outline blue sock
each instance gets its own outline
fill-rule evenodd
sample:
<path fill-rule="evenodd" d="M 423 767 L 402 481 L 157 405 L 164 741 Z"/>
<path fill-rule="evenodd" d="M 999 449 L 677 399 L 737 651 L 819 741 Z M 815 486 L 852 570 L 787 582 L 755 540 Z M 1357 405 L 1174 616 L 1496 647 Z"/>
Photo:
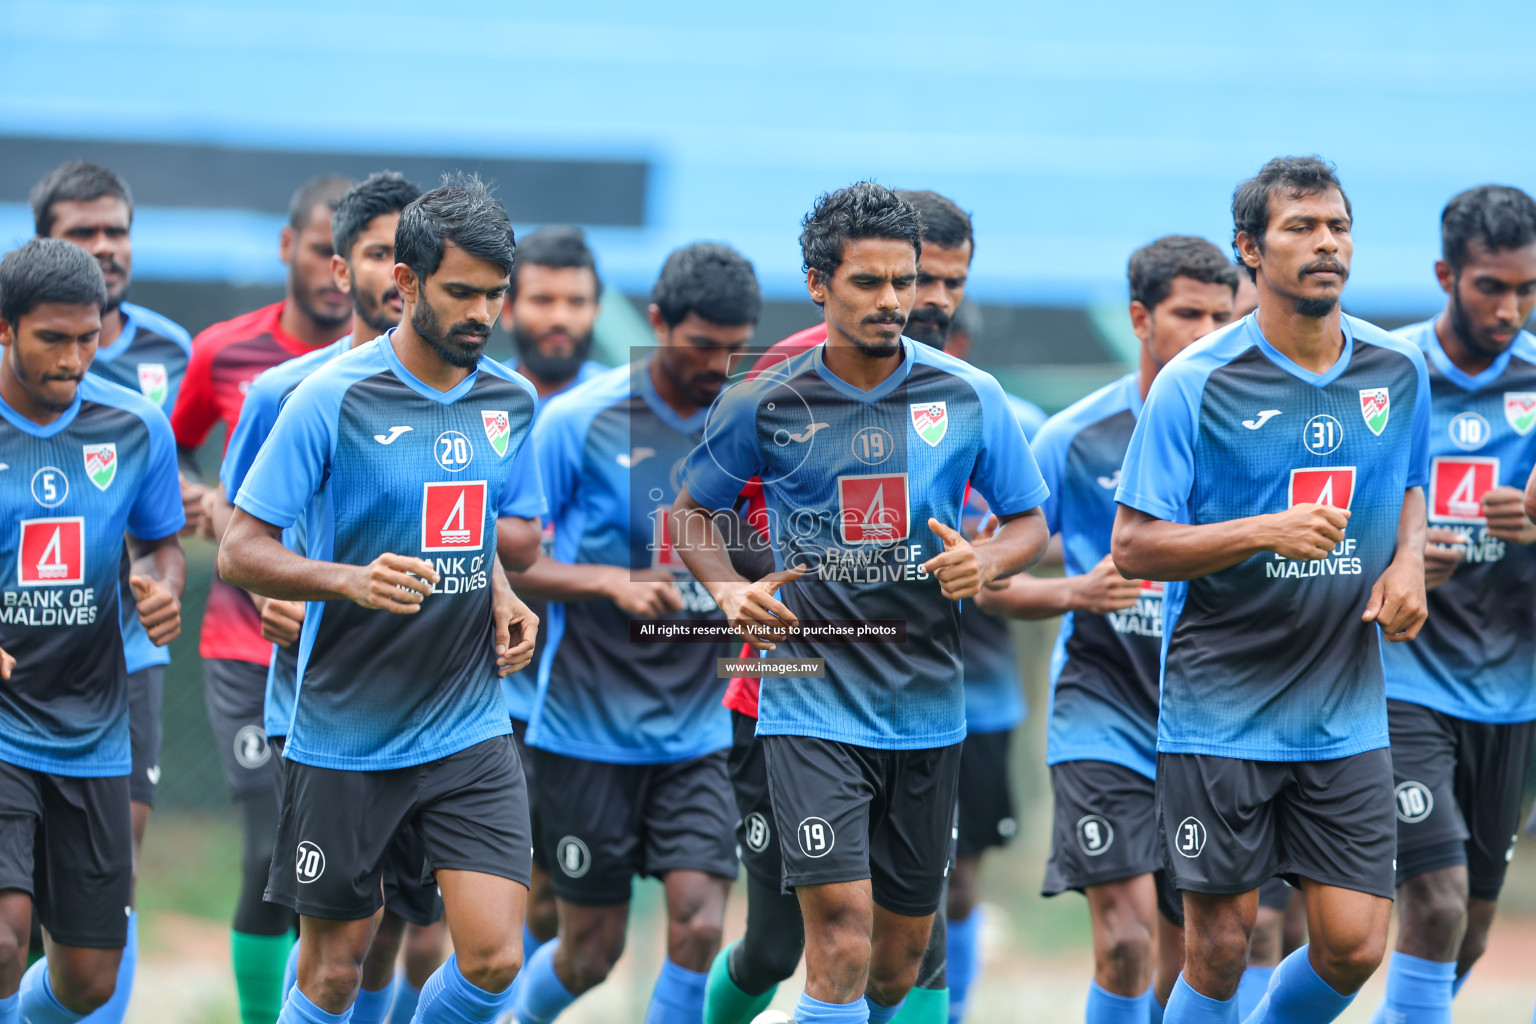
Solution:
<path fill-rule="evenodd" d="M 1237 995 L 1240 1018 L 1245 1019 L 1252 1013 L 1266 993 L 1272 977 L 1277 969 L 1277 966 L 1264 966 L 1250 965 L 1245 970 L 1240 980 Z"/>
<path fill-rule="evenodd" d="M 320 1008 L 311 1002 L 298 987 L 294 986 L 290 991 L 285 1001 L 277 1024 L 348 1024 L 351 1016 L 351 1007 L 340 1014 L 332 1014 Z"/>
<path fill-rule="evenodd" d="M 867 1008 L 867 1019 L 870 1024 L 887 1024 L 901 1009 L 905 999 L 892 1006 L 886 1006 L 875 1001 L 866 994 L 865 1001 Z"/>
<path fill-rule="evenodd" d="M 19 1013 L 19 993 L 0 1000 L 0 1024 L 20 1024 Z"/>
<path fill-rule="evenodd" d="M 127 939 L 117 976 L 116 988 L 109 1001 L 83 1019 L 87 1024 L 122 1024 L 125 1018 L 135 979 L 138 945 L 137 913 L 129 913 Z"/>
<path fill-rule="evenodd" d="M 410 1024 L 414 1016 L 421 994 L 421 990 L 411 985 L 403 971 L 396 973 L 394 985 L 395 997 L 389 1017 L 389 1024 Z"/>
<path fill-rule="evenodd" d="M 654 988 L 645 1018 L 645 1024 L 698 1024 L 702 1020 L 707 974 L 681 967 L 668 958 L 664 962 Z"/>
<path fill-rule="evenodd" d="M 1403 1024 L 1406 1020 L 1418 1024 L 1450 1024 L 1456 963 L 1431 961 L 1395 951 L 1389 961 L 1386 992 L 1372 1019 L 1372 1024 Z"/>
<path fill-rule="evenodd" d="M 965 1014 L 970 990 L 980 972 L 978 945 L 983 914 L 978 906 L 964 919 L 949 919 L 947 923 L 947 976 L 950 992 L 950 1008 L 949 1019 L 952 1024 L 959 1024 Z"/>
<path fill-rule="evenodd" d="M 83 1015 L 71 1011 L 60 1002 L 52 989 L 47 967 L 47 961 L 45 957 L 39 959 L 28 968 L 23 977 L 19 989 L 19 1016 L 29 1024 L 75 1024 L 83 1019 Z"/>
<path fill-rule="evenodd" d="M 533 956 L 526 959 L 522 973 L 525 977 L 515 1008 L 517 1024 L 548 1024 L 576 999 L 558 978 L 553 966 L 553 958 L 561 943 L 558 938 L 541 946 Z"/>
<path fill-rule="evenodd" d="M 1091 983 L 1086 1005 L 1085 1016 L 1086 1024 L 1146 1024 L 1148 1017 L 1146 999 L 1155 999 L 1150 988 L 1139 997 L 1127 997 L 1112 993 L 1104 989 L 1096 981 Z"/>
<path fill-rule="evenodd" d="M 282 993 L 285 1002 L 290 991 L 296 986 L 300 945 L 296 938 L 290 951 L 284 976 Z"/>
<path fill-rule="evenodd" d="M 1276 970 L 1266 994 L 1252 1013 L 1245 1019 L 1244 1024 L 1326 1024 L 1336 1019 L 1353 1001 L 1354 995 L 1341 995 L 1316 973 L 1308 958 L 1308 946 L 1304 945 L 1285 958 Z M 1419 1024 L 1423 1018 L 1414 1017 L 1413 1024 Z"/>
<path fill-rule="evenodd" d="M 420 1024 L 492 1024 L 503 1010 L 505 992 L 493 993 L 480 988 L 469 981 L 459 969 L 455 953 L 429 978 L 422 988 L 415 1019 Z"/>
<path fill-rule="evenodd" d="M 1452 984 L 1452 996 L 1453 1000 L 1457 996 L 1468 979 L 1471 967 L 1466 972 L 1459 975 L 1455 978 Z"/>
<path fill-rule="evenodd" d="M 384 988 L 374 991 L 360 988 L 353 1003 L 351 1020 L 352 1024 L 382 1024 L 390 1015 L 395 993 L 394 979 L 391 979 Z"/>
<path fill-rule="evenodd" d="M 1166 1020 L 1171 1024 L 1240 1024 L 1236 997 L 1225 1001 L 1212 999 L 1197 992 L 1189 985 L 1181 972 L 1172 991 L 1166 1010 Z"/>
<path fill-rule="evenodd" d="M 864 1024 L 868 1021 L 869 1005 L 864 998 L 845 1004 L 826 1003 L 816 999 L 803 992 L 796 1005 L 793 1018 L 796 1024 Z"/>

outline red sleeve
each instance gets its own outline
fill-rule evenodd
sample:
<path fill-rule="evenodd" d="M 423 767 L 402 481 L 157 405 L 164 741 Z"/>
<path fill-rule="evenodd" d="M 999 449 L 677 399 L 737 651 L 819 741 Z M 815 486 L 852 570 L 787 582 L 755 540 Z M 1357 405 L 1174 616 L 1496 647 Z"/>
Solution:
<path fill-rule="evenodd" d="M 204 332 L 194 340 L 192 351 L 176 403 L 169 418 L 179 447 L 193 449 L 200 447 L 206 440 L 218 418 L 211 371 L 213 359 L 220 346 Z"/>

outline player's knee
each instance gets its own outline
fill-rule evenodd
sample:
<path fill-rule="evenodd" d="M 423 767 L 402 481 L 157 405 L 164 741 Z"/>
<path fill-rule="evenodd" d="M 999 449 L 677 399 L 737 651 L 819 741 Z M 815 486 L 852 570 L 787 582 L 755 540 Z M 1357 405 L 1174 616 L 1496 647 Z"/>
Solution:
<path fill-rule="evenodd" d="M 28 934 L 19 934 L 6 923 L 0 921 L 0 975 L 10 967 L 24 966 L 30 938 Z"/>
<path fill-rule="evenodd" d="M 1351 944 L 1340 946 L 1313 946 L 1318 951 L 1316 967 L 1325 980 L 1340 992 L 1347 994 L 1357 991 L 1379 967 L 1385 955 L 1387 935 L 1383 934 L 1366 936 Z"/>
<path fill-rule="evenodd" d="M 115 992 L 118 971 L 102 969 L 94 971 L 87 975 L 69 978 L 66 982 L 67 996 L 60 994 L 60 1001 L 65 1002 L 68 1008 L 80 1013 L 89 1014 L 107 1003 Z"/>
<path fill-rule="evenodd" d="M 615 938 L 603 936 L 591 936 L 579 941 L 566 942 L 562 940 L 559 956 L 567 970 L 560 972 L 562 979 L 573 993 L 578 995 L 600 984 L 605 981 L 620 957 L 624 947 L 624 938 L 622 932 Z"/>
<path fill-rule="evenodd" d="M 1120 981 L 1123 990 L 1129 990 L 1146 978 L 1151 972 L 1155 944 L 1152 932 L 1144 923 L 1137 921 L 1124 921 L 1109 929 L 1099 954 L 1099 969 Z"/>
<path fill-rule="evenodd" d="M 324 957 L 301 978 L 305 992 L 317 1005 L 323 1008 L 335 1006 L 344 1007 L 352 1001 L 362 981 L 362 964 L 349 956 L 336 957 Z"/>
<path fill-rule="evenodd" d="M 1448 957 L 1455 954 L 1462 945 L 1467 932 L 1468 917 L 1466 900 L 1460 892 L 1449 886 L 1423 887 L 1413 892 L 1410 898 L 1412 908 L 1409 912 L 1414 932 L 1425 943 Z"/>
<path fill-rule="evenodd" d="M 483 952 L 467 958 L 460 953 L 458 963 L 460 971 L 470 983 L 486 991 L 496 993 L 505 991 L 522 968 L 523 958 L 521 949 L 514 944 Z"/>
<path fill-rule="evenodd" d="M 669 931 L 672 958 L 675 962 L 684 963 L 688 960 L 708 960 L 720 948 L 723 934 L 723 923 L 712 915 L 700 912 L 682 920 L 674 920 Z"/>
<path fill-rule="evenodd" d="M 901 962 L 888 964 L 872 963 L 869 970 L 868 992 L 879 1003 L 889 1006 L 900 1002 L 915 985 L 923 957 L 920 952 L 915 958 L 904 958 Z"/>
<path fill-rule="evenodd" d="M 803 937 L 765 934 L 766 929 L 755 932 L 749 927 L 737 954 L 737 964 L 742 974 L 773 983 L 785 980 L 794 974 L 803 951 Z M 766 987 L 760 984 L 758 990 Z"/>

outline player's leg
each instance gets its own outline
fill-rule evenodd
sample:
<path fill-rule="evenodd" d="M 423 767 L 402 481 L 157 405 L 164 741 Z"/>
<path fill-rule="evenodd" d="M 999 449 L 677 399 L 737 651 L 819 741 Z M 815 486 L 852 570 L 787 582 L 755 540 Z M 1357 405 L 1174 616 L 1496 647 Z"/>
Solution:
<path fill-rule="evenodd" d="M 1374 1018 L 1381 1023 L 1408 1015 L 1421 1016 L 1430 1022 L 1449 1021 L 1456 962 L 1467 928 L 1468 890 L 1467 856 L 1470 833 L 1456 787 L 1458 746 L 1454 719 L 1416 704 L 1389 700 L 1397 836 L 1396 875 L 1399 924 L 1397 944 L 1388 966 L 1387 990 Z"/>
<path fill-rule="evenodd" d="M 793 974 L 804 948 L 804 932 L 797 897 L 782 890 L 782 861 L 769 793 L 765 755 L 755 736 L 756 719 L 733 710 L 733 744 L 727 762 L 739 817 L 736 836 L 746 880 L 747 919 L 744 937 L 721 950 L 711 965 L 707 982 L 703 1020 L 707 1024 L 747 1024 L 770 1004 L 778 985 Z"/>
<path fill-rule="evenodd" d="M 979 905 L 979 879 L 982 857 L 988 849 L 1006 846 L 1016 832 L 1016 814 L 1009 759 L 1012 730 L 968 734 L 962 745 L 955 858 L 948 880 L 945 920 L 950 1017 L 957 1021 L 964 1019 L 969 995 L 981 972 L 980 939 L 983 927 L 983 913 Z"/>
<path fill-rule="evenodd" d="M 434 924 L 424 927 L 408 924 L 403 942 L 402 969 L 396 973 L 394 1002 L 388 1019 L 391 1024 L 409 1024 L 414 1016 L 423 985 L 446 959 L 447 926 L 440 917 Z"/>
<path fill-rule="evenodd" d="M 263 714 L 267 669 L 258 664 L 230 659 L 206 659 L 205 665 L 205 701 L 229 791 L 239 810 L 242 830 L 242 851 L 239 886 L 232 923 L 231 951 L 242 1024 L 270 1024 L 283 1005 L 283 978 L 289 961 L 296 918 L 290 909 L 263 901 L 278 823 L 273 751 L 266 739 Z"/>
<path fill-rule="evenodd" d="M 1156 796 L 1153 780 L 1122 765 L 1100 761 L 1066 761 L 1051 766 L 1053 809 L 1052 845 L 1041 892 L 1049 897 L 1073 889 L 1087 894 L 1094 939 L 1095 971 L 1088 995 L 1086 1019 L 1092 1024 L 1143 1019 L 1150 1013 L 1160 891 L 1154 877 L 1162 862 L 1156 823 Z M 1182 913 L 1175 902 L 1169 913 Z"/>
<path fill-rule="evenodd" d="M 395 962 L 404 938 L 406 921 L 389 909 L 389 901 L 386 894 L 386 908 L 382 913 L 362 964 L 359 989 L 352 1007 L 351 1024 L 380 1024 L 391 1011 L 395 994 Z"/>
<path fill-rule="evenodd" d="M 1287 956 L 1307 942 L 1307 927 L 1305 898 L 1300 889 L 1291 888 L 1289 895 L 1289 901 L 1285 909 L 1282 931 L 1282 945 L 1283 955 Z"/>
<path fill-rule="evenodd" d="M 542 829 L 537 797 L 539 790 L 533 756 L 525 742 L 529 722 L 513 716 L 510 720 L 514 742 L 525 774 L 530 823 L 534 844 L 527 904 L 523 930 L 523 952 L 525 965 L 530 962 L 541 946 L 557 937 L 559 924 L 557 900 L 550 875 L 549 856 L 541 841 Z M 514 980 L 508 995 L 508 1005 L 515 1005 L 520 987 L 529 974 L 525 969 Z M 395 1014 L 398 1024 L 409 1024 L 408 1019 Z"/>
<path fill-rule="evenodd" d="M 416 829 L 409 824 L 397 830 L 390 843 L 383 862 L 383 896 L 385 909 L 364 963 L 362 981 L 351 1015 L 352 1024 L 382 1024 L 396 1000 L 396 963 L 408 926 L 430 926 L 441 919 L 441 902 L 436 882 L 428 872 L 423 844 Z M 419 990 L 406 1001 L 419 999 Z"/>
<path fill-rule="evenodd" d="M 1285 909 L 1289 905 L 1291 889 L 1282 879 L 1270 879 L 1260 888 L 1259 905 L 1255 927 L 1250 940 L 1248 963 L 1240 983 L 1238 997 L 1240 1013 L 1245 1016 L 1255 1008 L 1267 990 L 1270 979 L 1283 958 L 1283 933 Z"/>
<path fill-rule="evenodd" d="M 412 823 L 435 870 L 454 953 L 423 985 L 415 1019 L 423 1024 L 489 1024 L 506 1008 L 507 992 L 523 964 L 522 938 L 532 846 L 528 815 L 525 779 L 513 738 L 501 735 L 433 763 L 420 784 L 419 808 Z"/>
<path fill-rule="evenodd" d="M 948 1024 L 951 1020 L 950 994 L 948 978 L 948 934 L 946 912 L 947 891 L 935 913 L 928 944 L 921 959 L 915 983 L 892 1020 L 892 1024 Z"/>
<path fill-rule="evenodd" d="M 1161 1021 L 1175 985 L 1184 967 L 1185 956 L 1182 895 L 1174 889 L 1165 870 L 1154 873 L 1158 892 L 1159 913 L 1157 923 L 1157 962 L 1152 985 L 1152 998 L 1147 1004 L 1149 1019 L 1155 1024 Z"/>
<path fill-rule="evenodd" d="M 517 993 L 516 1011 L 519 1021 L 536 1024 L 555 1019 L 577 997 L 606 979 L 624 949 L 633 876 L 643 869 L 643 797 L 654 766 L 618 765 L 568 757 L 533 747 L 535 800 L 541 808 L 538 844 L 548 852 L 552 864 L 551 879 L 558 903 L 559 925 L 557 938 L 541 946 L 529 960 Z"/>
<path fill-rule="evenodd" d="M 1299 762 L 1290 766 L 1293 784 L 1277 796 L 1275 804 L 1282 861 L 1281 873 L 1300 877 L 1306 897 L 1310 943 L 1285 958 L 1272 978 L 1267 992 L 1249 1019 L 1254 1024 L 1281 1024 L 1292 1021 L 1332 1021 L 1350 1005 L 1359 989 L 1379 965 L 1385 951 L 1394 880 L 1393 857 L 1396 846 L 1391 752 L 1381 749 L 1327 761 Z"/>
<path fill-rule="evenodd" d="M 667 956 L 655 986 L 647 1016 L 647 1024 L 686 1024 L 702 1020 L 708 968 L 720 949 L 727 897 L 738 869 L 733 828 L 736 816 L 725 750 L 673 764 L 654 765 L 643 802 L 644 873 L 664 880 L 668 917 Z"/>

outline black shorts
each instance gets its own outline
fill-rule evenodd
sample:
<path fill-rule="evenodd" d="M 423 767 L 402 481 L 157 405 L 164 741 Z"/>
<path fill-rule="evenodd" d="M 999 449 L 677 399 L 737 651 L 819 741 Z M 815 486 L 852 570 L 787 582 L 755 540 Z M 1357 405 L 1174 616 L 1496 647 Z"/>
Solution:
<path fill-rule="evenodd" d="M 529 880 L 530 840 L 522 769 L 511 736 L 500 736 L 423 765 L 388 770 L 352 771 L 321 768 L 288 760 L 283 768 L 284 790 L 274 855 L 265 899 L 307 916 L 331 920 L 355 920 L 371 916 L 382 904 L 382 886 L 398 833 L 411 827 L 426 857 L 421 877 L 434 870 L 464 870 L 505 877 L 526 886 Z"/>
<path fill-rule="evenodd" d="M 237 800 L 276 785 L 272 752 L 265 733 L 264 702 L 268 669 L 260 664 L 230 659 L 206 659 L 205 664 L 205 701 L 231 798 Z"/>
<path fill-rule="evenodd" d="M 737 877 L 737 861 L 732 830 L 735 818 L 725 751 L 674 763 L 639 765 L 590 761 L 533 748 L 541 830 L 539 841 L 550 857 L 552 886 L 558 898 L 579 905 L 608 906 L 629 902 L 634 875 L 661 877 L 672 870 L 694 870 L 729 879 Z"/>
<path fill-rule="evenodd" d="M 1288 908 L 1292 892 L 1296 891 L 1283 878 L 1270 878 L 1259 888 L 1259 906 L 1282 912 Z"/>
<path fill-rule="evenodd" d="M 1384 748 L 1342 758 L 1319 761 L 1276 762 L 1187 754 L 1159 753 L 1156 784 L 1159 829 L 1176 889 L 1209 894 L 1238 894 L 1257 889 L 1277 875 L 1294 884 L 1301 878 L 1388 898 L 1393 897 L 1396 842 L 1390 752 Z"/>
<path fill-rule="evenodd" d="M 1051 847 L 1041 891 L 1047 898 L 1069 890 L 1083 892 L 1090 887 L 1151 874 L 1156 882 L 1159 911 L 1169 920 L 1182 925 L 1182 903 L 1166 872 L 1156 820 L 1156 794 L 1154 781 L 1123 765 L 1102 761 L 1067 761 L 1050 766 L 1054 805 Z"/>
<path fill-rule="evenodd" d="M 766 759 L 762 745 L 755 736 L 757 718 L 732 710 L 733 745 L 729 753 L 728 764 L 739 817 L 736 829 L 738 850 L 742 864 L 755 879 L 769 886 L 782 885 L 783 861 L 777 841 L 771 801 L 769 795 Z"/>
<path fill-rule="evenodd" d="M 791 887 L 871 879 L 874 902 L 896 914 L 921 917 L 935 912 L 942 898 L 952 844 L 961 744 L 923 750 L 882 750 L 812 737 L 775 735 L 758 738 L 764 748 L 778 840 L 784 863 L 783 886 Z"/>
<path fill-rule="evenodd" d="M 980 856 L 987 848 L 1007 846 L 1017 832 L 1016 807 L 1012 789 L 1009 752 L 1013 734 L 1011 730 L 993 732 L 969 733 L 963 741 L 959 773 L 957 855 L 968 858 Z"/>
<path fill-rule="evenodd" d="M 396 832 L 386 851 L 382 869 L 383 904 L 387 910 L 411 924 L 426 928 L 442 917 L 442 904 L 440 891 L 427 860 L 425 846 L 414 826 L 407 824 Z"/>
<path fill-rule="evenodd" d="M 533 841 L 533 863 L 546 872 L 550 870 L 551 866 L 546 852 L 539 841 L 541 825 L 536 796 L 534 757 L 526 743 L 528 721 L 512 717 L 510 721 L 520 761 L 523 767 L 529 808 L 530 828 Z"/>
<path fill-rule="evenodd" d="M 130 796 L 132 801 L 154 806 L 160 773 L 159 760 L 162 741 L 163 665 L 152 665 L 127 676 L 132 764 L 130 779 Z"/>
<path fill-rule="evenodd" d="M 1516 840 L 1525 781 L 1536 723 L 1490 724 L 1456 718 L 1410 702 L 1388 701 L 1394 771 L 1398 844 L 1398 885 L 1424 873 L 1465 864 L 1472 898 L 1497 901 Z"/>
<path fill-rule="evenodd" d="M 132 882 L 132 840 L 128 776 L 81 778 L 52 775 L 0 762 L 0 890 L 15 889 L 31 894 L 40 921 L 55 942 L 72 947 L 119 949 L 125 947 Z"/>

